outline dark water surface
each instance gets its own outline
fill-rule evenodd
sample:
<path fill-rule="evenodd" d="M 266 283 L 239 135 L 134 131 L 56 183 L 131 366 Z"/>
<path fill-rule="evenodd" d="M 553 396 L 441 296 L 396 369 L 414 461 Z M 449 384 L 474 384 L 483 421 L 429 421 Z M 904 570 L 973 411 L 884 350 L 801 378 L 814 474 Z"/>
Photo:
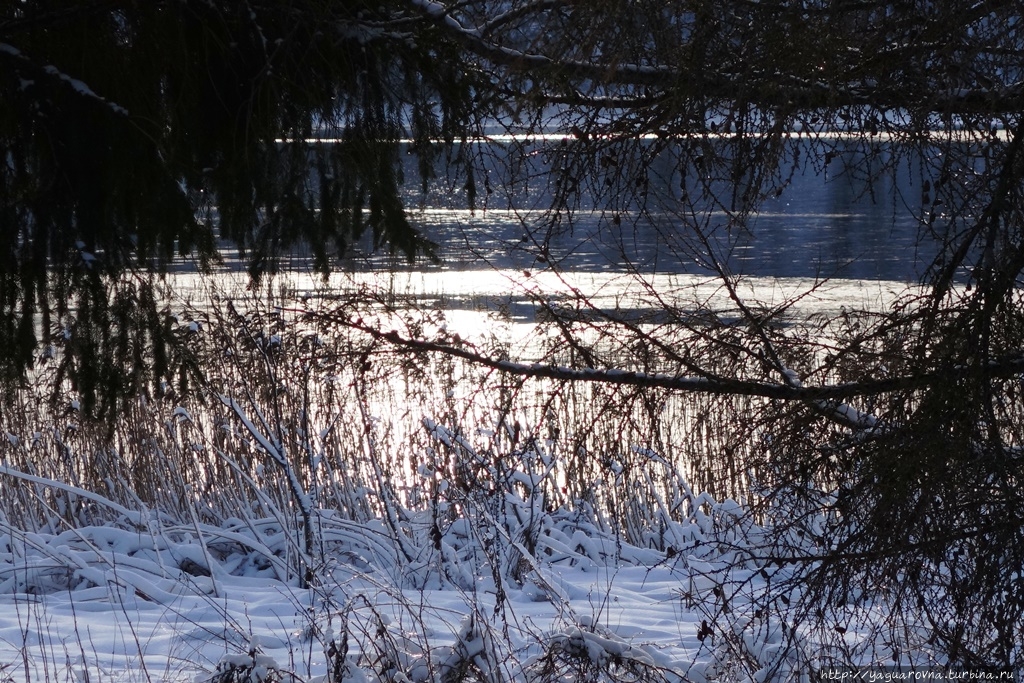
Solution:
<path fill-rule="evenodd" d="M 711 239 L 716 257 L 734 273 L 757 277 L 798 278 L 829 278 L 918 282 L 937 249 L 931 241 L 919 239 L 921 179 L 912 155 L 899 152 L 910 159 L 868 181 L 856 180 L 835 161 L 823 171 L 809 166 L 783 170 L 788 182 L 782 195 L 766 202 L 758 213 L 741 217 L 714 207 L 698 220 Z M 407 196 L 415 224 L 437 244 L 446 269 L 474 270 L 483 267 L 531 271 L 555 265 L 573 272 L 614 272 L 636 270 L 646 273 L 699 274 L 710 272 L 700 262 L 708 249 L 694 243 L 694 236 L 681 218 L 664 196 L 647 213 L 623 211 L 613 223 L 612 212 L 582 208 L 549 233 L 547 226 L 550 195 L 544 187 L 535 187 L 509 200 L 481 197 L 471 212 L 458 186 Z M 891 155 L 886 143 L 878 142 L 877 157 L 869 161 L 863 159 L 864 140 L 851 141 L 846 166 L 882 165 Z M 672 170 L 652 169 L 651 178 L 662 177 L 666 186 L 674 180 Z M 382 267 L 388 261 L 372 258 L 373 267 Z"/>

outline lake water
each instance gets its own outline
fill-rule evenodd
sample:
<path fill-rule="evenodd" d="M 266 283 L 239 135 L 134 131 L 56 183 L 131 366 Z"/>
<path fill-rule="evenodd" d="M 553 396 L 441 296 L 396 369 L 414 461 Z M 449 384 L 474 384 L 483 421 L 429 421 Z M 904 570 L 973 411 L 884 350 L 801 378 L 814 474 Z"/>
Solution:
<path fill-rule="evenodd" d="M 459 180 L 433 183 L 426 195 L 410 189 L 407 199 L 413 223 L 437 244 L 441 263 L 409 265 L 381 254 L 347 259 L 343 273 L 333 277 L 327 290 L 366 286 L 411 294 L 427 305 L 439 307 L 471 329 L 486 324 L 484 314 L 497 312 L 517 324 L 533 324 L 540 300 L 558 303 L 586 297 L 594 306 L 628 316 L 659 306 L 648 296 L 653 290 L 678 303 L 689 300 L 712 309 L 730 307 L 717 277 L 700 263 L 707 249 L 694 244 L 684 217 L 673 203 L 678 198 L 671 162 L 658 159 L 652 171 L 652 201 L 648 211 L 613 212 L 582 207 L 557 230 L 550 230 L 550 189 L 536 180 L 517 189 L 510 199 L 481 192 L 474 209 L 468 208 Z M 920 238 L 919 205 L 906 201 L 921 198 L 920 166 L 913 163 L 913 156 L 878 142 L 875 159 L 864 162 L 864 140 L 850 140 L 848 151 L 839 140 L 834 154 L 847 165 L 882 166 L 894 156 L 910 158 L 866 184 L 834 161 L 822 173 L 807 165 L 784 170 L 789 182 L 784 193 L 738 224 L 736 215 L 715 207 L 698 219 L 718 257 L 740 280 L 742 293 L 769 306 L 814 288 L 818 288 L 789 313 L 797 316 L 846 308 L 881 308 L 920 279 L 937 248 Z M 498 151 L 486 158 L 495 187 L 508 178 L 509 166 L 534 180 L 550 169 L 552 158 L 530 151 L 533 147 L 494 143 Z M 324 289 L 305 277 L 300 268 L 293 271 L 298 290 Z M 547 151 L 560 143 L 556 137 L 537 144 Z M 517 153 L 537 166 L 523 172 Z M 409 166 L 405 176 L 415 178 L 416 170 Z"/>
<path fill-rule="evenodd" d="M 546 304 L 567 305 L 586 299 L 591 306 L 629 318 L 658 309 L 652 291 L 677 306 L 709 309 L 726 319 L 735 314 L 718 278 L 700 263 L 703 247 L 694 248 L 683 216 L 671 205 L 679 192 L 670 187 L 672 169 L 654 168 L 650 177 L 663 179 L 648 213 L 622 211 L 613 222 L 611 212 L 580 207 L 567 228 L 548 231 L 550 191 L 537 181 L 519 188 L 510 200 L 481 192 L 474 209 L 468 208 L 459 180 L 434 182 L 425 195 L 411 186 L 406 198 L 413 224 L 438 245 L 439 263 L 410 264 L 382 253 L 349 257 L 327 282 L 310 273 L 304 255 L 297 252 L 281 278 L 289 289 L 303 295 L 330 296 L 359 289 L 412 296 L 420 306 L 444 311 L 450 325 L 466 338 L 491 329 L 495 315 L 510 324 L 516 338 L 533 334 L 538 310 Z M 919 280 L 936 250 L 934 244 L 920 240 L 919 206 L 907 202 L 906 197 L 921 198 L 921 172 L 912 157 L 869 183 L 854 180 L 835 161 L 821 173 L 808 165 L 784 170 L 789 182 L 784 193 L 738 223 L 735 215 L 720 209 L 709 210 L 699 221 L 719 259 L 739 278 L 739 291 L 751 300 L 770 307 L 814 289 L 787 313 L 790 318 L 849 309 L 882 309 Z M 519 153 L 538 166 L 524 174 L 540 179 L 552 160 L 525 147 L 497 143 L 487 160 L 496 186 L 507 168 L 523 162 L 509 157 Z M 864 140 L 850 140 L 846 165 L 863 162 Z M 881 165 L 896 153 L 880 141 L 872 164 Z M 558 137 L 537 143 L 542 151 L 558 146 Z M 225 270 L 237 273 L 243 266 L 229 258 Z M 416 179 L 412 157 L 405 177 Z M 839 140 L 836 156 L 844 156 L 843 142 Z"/>
<path fill-rule="evenodd" d="M 787 181 L 784 193 L 764 203 L 755 215 L 741 216 L 726 211 L 731 184 L 716 181 L 721 197 L 698 199 L 691 207 L 680 204 L 680 181 L 690 197 L 701 191 L 691 174 L 681 182 L 678 156 L 665 153 L 645 168 L 649 203 L 641 212 L 635 205 L 618 211 L 588 209 L 585 198 L 571 220 L 561 219 L 554 230 L 546 230 L 552 190 L 541 181 L 558 160 L 526 148 L 501 149 L 486 158 L 490 165 L 482 174 L 495 178 L 495 187 L 519 182 L 511 198 L 481 193 L 476 211 L 469 211 L 459 189 L 436 183 L 426 195 L 410 193 L 407 198 L 415 222 L 429 238 L 438 242 L 446 267 L 474 269 L 484 264 L 498 269 L 529 270 L 548 267 L 538 261 L 539 251 L 561 270 L 700 274 L 709 272 L 694 261 L 704 249 L 691 243 L 688 224 L 698 224 L 733 272 L 753 277 L 866 279 L 917 282 L 936 250 L 933 244 L 919 240 L 922 172 L 914 154 L 881 142 L 870 148 L 875 156 L 867 159 L 863 140 L 834 141 L 833 160 L 823 168 L 801 162 L 781 170 Z M 703 214 L 695 217 L 686 213 L 692 206 Z M 877 174 L 870 183 L 863 181 L 865 173 Z M 598 169 L 578 171 L 600 177 Z M 519 180 L 517 174 L 533 179 L 532 184 Z M 545 151 L 558 144 L 548 139 Z M 526 161 L 535 165 L 523 171 Z"/>
<path fill-rule="evenodd" d="M 645 218 L 623 212 L 617 225 L 608 213 L 588 209 L 577 212 L 571 228 L 550 234 L 544 229 L 546 192 L 526 193 L 514 210 L 493 199 L 470 210 L 457 192 L 436 188 L 426 196 L 410 193 L 408 203 L 414 223 L 437 244 L 441 263 L 409 265 L 381 254 L 350 258 L 326 280 L 310 272 L 300 253 L 264 292 L 285 292 L 259 302 L 295 307 L 301 297 L 328 306 L 353 295 L 378 301 L 376 306 L 355 307 L 365 323 L 430 340 L 454 334 L 487 353 L 496 348 L 513 361 L 565 363 L 563 330 L 542 314 L 551 305 L 655 326 L 662 306 L 727 322 L 740 316 L 719 278 L 686 257 L 683 225 L 671 210 L 655 211 Z M 428 360 L 418 381 L 401 370 L 403 361 L 382 346 L 373 372 L 382 372 L 367 398 L 371 413 L 387 426 L 392 472 L 413 471 L 404 458 L 423 452 L 421 419 L 425 417 L 470 434 L 494 434 L 497 420 L 513 419 L 539 438 L 557 421 L 557 433 L 574 439 L 565 467 L 579 477 L 581 490 L 603 475 L 600 464 L 586 453 L 628 453 L 634 445 L 661 452 L 707 490 L 718 493 L 742 490 L 744 451 L 756 447 L 756 434 L 741 426 L 757 401 L 685 395 L 643 397 L 611 387 L 582 383 L 566 387 L 549 380 L 523 381 L 445 358 Z M 807 171 L 793 174 L 788 190 L 739 227 L 727 211 L 710 212 L 704 223 L 737 280 L 737 293 L 749 302 L 770 307 L 792 302 L 779 322 L 787 324 L 848 310 L 883 310 L 917 283 L 934 249 L 918 241 L 918 222 L 902 197 L 920 197 L 919 184 L 911 172 L 881 178 L 867 190 L 841 176 L 826 176 Z M 231 262 L 213 279 L 182 271 L 175 274 L 177 292 L 239 292 L 238 309 L 246 307 L 244 267 Z M 574 327 L 574 334 L 594 334 L 597 326 Z M 623 367 L 631 370 L 638 361 L 626 352 Z M 333 399 L 323 410 L 345 412 Z M 353 404 L 349 414 L 359 415 L 362 408 Z"/>

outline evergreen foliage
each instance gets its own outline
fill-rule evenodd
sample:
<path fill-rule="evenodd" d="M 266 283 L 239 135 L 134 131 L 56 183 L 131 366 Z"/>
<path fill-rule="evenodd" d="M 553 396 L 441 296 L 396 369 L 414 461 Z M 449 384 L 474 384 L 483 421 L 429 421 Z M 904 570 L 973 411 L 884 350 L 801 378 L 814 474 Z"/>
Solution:
<path fill-rule="evenodd" d="M 61 331 L 73 339 L 64 362 L 76 386 L 100 412 L 118 395 L 141 389 L 147 376 L 166 374 L 167 324 L 154 308 L 151 282 L 126 284 L 118 280 L 127 269 L 147 281 L 179 256 L 195 257 L 204 268 L 217 259 L 218 246 L 234 245 L 243 252 L 254 278 L 274 269 L 277 258 L 295 245 L 308 249 L 319 272 L 327 272 L 334 259 L 365 239 L 411 258 L 430 253 L 430 244 L 407 220 L 400 197 L 399 140 L 412 136 L 429 172 L 430 140 L 453 140 L 466 134 L 474 77 L 428 23 L 399 20 L 389 3 L 306 1 L 296 3 L 219 1 L 63 2 L 9 0 L 0 9 L 0 373 L 8 386 L 33 365 L 38 343 Z M 307 145 L 308 140 L 325 137 L 331 142 Z"/>

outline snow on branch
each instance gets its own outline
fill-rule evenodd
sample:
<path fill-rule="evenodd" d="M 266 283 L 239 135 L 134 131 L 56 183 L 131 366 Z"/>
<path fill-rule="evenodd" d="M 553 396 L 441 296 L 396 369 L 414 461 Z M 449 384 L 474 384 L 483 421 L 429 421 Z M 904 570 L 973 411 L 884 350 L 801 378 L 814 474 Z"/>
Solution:
<path fill-rule="evenodd" d="M 83 96 L 95 99 L 108 107 L 114 112 L 126 116 L 130 113 L 123 107 L 107 100 L 93 91 L 89 86 L 82 81 L 74 78 L 62 72 L 52 65 L 43 67 L 43 71 L 52 76 L 54 76 L 68 84 L 74 90 Z"/>
<path fill-rule="evenodd" d="M 55 78 L 70 86 L 74 91 L 83 96 L 99 102 L 119 115 L 128 116 L 129 112 L 123 107 L 102 97 L 90 88 L 86 83 L 63 72 L 53 65 L 39 67 L 18 49 L 6 43 L 0 43 L 0 54 L 4 54 L 17 60 L 23 65 L 33 70 Z"/>
<path fill-rule="evenodd" d="M 506 11 L 491 19 L 479 27 L 479 35 L 486 36 L 500 27 L 518 19 L 531 13 L 562 7 L 566 5 L 566 0 L 540 0 L 537 2 L 529 3 Z"/>
<path fill-rule="evenodd" d="M 112 510 L 120 515 L 131 524 L 137 527 L 145 529 L 148 524 L 146 517 L 140 512 L 131 510 L 105 497 L 73 485 L 23 472 L 5 465 L 0 465 L 0 475 L 4 475 L 31 483 L 48 487 L 76 496 Z"/>
<path fill-rule="evenodd" d="M 269 438 L 250 420 L 242 406 L 234 398 L 224 395 L 219 395 L 221 403 L 232 411 L 242 424 L 245 429 L 256 441 L 259 445 L 283 471 L 288 481 L 293 497 L 303 513 L 307 518 L 312 515 L 313 507 L 312 499 L 301 483 L 295 470 L 284 452 L 283 445 Z M 266 424 L 265 420 L 260 416 L 261 421 Z"/>

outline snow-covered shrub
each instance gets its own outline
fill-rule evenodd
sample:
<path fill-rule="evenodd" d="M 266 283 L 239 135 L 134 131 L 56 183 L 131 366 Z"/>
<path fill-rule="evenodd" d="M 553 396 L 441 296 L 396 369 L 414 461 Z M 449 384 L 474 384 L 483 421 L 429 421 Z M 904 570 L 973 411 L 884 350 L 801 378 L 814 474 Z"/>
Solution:
<path fill-rule="evenodd" d="M 301 679 L 293 674 L 283 671 L 275 659 L 262 653 L 257 643 L 253 643 L 247 652 L 238 654 L 226 655 L 218 664 L 215 672 L 197 679 L 197 683 L 300 683 Z"/>

